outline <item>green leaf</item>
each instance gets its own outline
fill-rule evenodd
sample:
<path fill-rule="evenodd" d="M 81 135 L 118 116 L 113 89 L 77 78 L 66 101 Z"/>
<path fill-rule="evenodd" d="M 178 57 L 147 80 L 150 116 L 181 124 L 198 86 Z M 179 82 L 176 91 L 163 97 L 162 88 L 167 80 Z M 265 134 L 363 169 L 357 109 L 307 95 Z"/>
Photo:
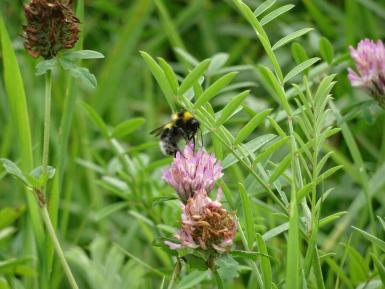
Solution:
<path fill-rule="evenodd" d="M 349 272 L 352 279 L 353 283 L 366 282 L 367 279 L 368 281 L 369 276 L 369 272 L 370 270 L 368 265 L 363 257 L 357 250 L 348 244 L 346 246 L 345 244 L 350 261 L 348 264 L 349 266 Z"/>
<path fill-rule="evenodd" d="M 246 227 L 246 234 L 248 246 L 249 249 L 252 249 L 256 234 L 256 232 L 254 226 L 254 220 L 253 213 L 251 205 L 251 202 L 248 193 L 243 185 L 244 184 L 239 183 L 239 186 L 238 184 L 242 204 L 243 214 L 245 221 Z"/>
<path fill-rule="evenodd" d="M 65 70 L 76 69 L 78 67 L 80 67 L 74 60 L 66 58 L 58 58 L 58 61 L 61 67 Z"/>
<path fill-rule="evenodd" d="M 173 49 L 180 57 L 188 63 L 194 66 L 198 65 L 199 62 L 198 61 L 196 58 L 183 49 L 179 47 L 177 47 Z"/>
<path fill-rule="evenodd" d="M 37 179 L 41 178 L 43 173 L 43 168 L 42 166 L 38 166 L 29 173 L 29 175 Z M 47 174 L 48 179 L 52 179 L 54 176 L 56 171 L 54 167 L 50 166 L 48 166 L 47 168 L 48 176 Z"/>
<path fill-rule="evenodd" d="M 0 278 L 0 289 L 11 289 L 11 288 L 6 280 L 7 279 L 5 279 L 1 277 Z"/>
<path fill-rule="evenodd" d="M 197 65 L 194 68 L 185 78 L 182 82 L 178 90 L 178 95 L 182 95 L 193 86 L 195 82 L 197 82 L 200 77 L 202 77 L 208 68 L 211 60 L 209 59 L 205 59 Z"/>
<path fill-rule="evenodd" d="M 229 57 L 229 54 L 225 53 L 218 53 L 213 56 L 209 66 L 207 70 L 207 74 L 209 75 L 213 75 L 217 73 L 223 67 L 227 61 Z"/>
<path fill-rule="evenodd" d="M 260 252 L 249 251 L 239 250 L 233 250 L 229 253 L 233 256 L 236 257 L 240 257 L 248 259 L 255 262 L 257 261 L 258 256 L 264 256 L 270 258 L 270 256 L 262 253 Z"/>
<path fill-rule="evenodd" d="M 25 185 L 29 186 L 30 184 L 27 179 L 26 177 L 19 167 L 13 162 L 7 159 L 3 158 L 1 158 L 0 161 L 2 162 L 3 166 L 7 173 L 19 180 L 23 182 Z"/>
<path fill-rule="evenodd" d="M 353 226 L 351 227 L 360 233 L 375 246 L 377 247 L 384 252 L 385 252 L 385 242 L 382 240 L 371 234 L 367 233 L 367 232 L 360 229 L 356 227 Z"/>
<path fill-rule="evenodd" d="M 43 168 L 42 166 L 38 166 L 29 173 L 30 174 L 26 176 L 31 184 L 36 188 L 40 188 L 46 183 L 48 179 L 52 179 L 54 176 L 56 171 L 54 167 L 50 166 L 47 167 L 47 175 L 43 174 Z"/>
<path fill-rule="evenodd" d="M 385 267 L 383 263 L 379 261 L 379 260 L 376 255 L 372 254 L 372 258 L 374 262 L 374 264 L 377 270 L 381 280 L 383 286 L 385 287 Z"/>
<path fill-rule="evenodd" d="M 79 51 L 74 51 L 66 52 L 61 55 L 61 57 L 73 60 L 86 59 L 97 59 L 104 58 L 104 55 L 101 53 L 97 51 L 89 50 L 77 50 Z"/>
<path fill-rule="evenodd" d="M 228 85 L 237 74 L 237 72 L 231 72 L 223 76 L 213 83 L 211 86 L 207 88 L 199 98 L 194 105 L 194 109 L 198 108 L 209 101 L 215 96 L 227 85 Z"/>
<path fill-rule="evenodd" d="M 273 51 L 268 37 L 266 33 L 261 24 L 255 16 L 251 10 L 246 4 L 239 0 L 233 0 L 234 4 L 238 7 L 241 12 L 254 29 L 266 53 L 273 65 L 276 75 L 281 82 L 283 79 L 281 68 L 275 55 Z"/>
<path fill-rule="evenodd" d="M 261 112 L 255 115 L 239 132 L 236 138 L 235 139 L 234 144 L 236 145 L 240 143 L 252 133 L 266 118 L 270 113 L 273 109 L 268 109 L 266 110 Z"/>
<path fill-rule="evenodd" d="M 278 8 L 271 12 L 267 15 L 261 19 L 260 24 L 263 26 L 267 24 L 276 18 L 292 9 L 293 8 L 296 6 L 292 4 L 288 4 Z"/>
<path fill-rule="evenodd" d="M 20 258 L 16 259 L 14 258 L 3 261 L 0 262 L 0 274 L 6 274 L 6 273 L 10 274 L 18 271 L 19 268 L 26 263 L 27 263 L 31 262 L 32 258 L 30 257 L 22 257 L 24 258 Z"/>
<path fill-rule="evenodd" d="M 324 181 L 327 178 L 332 175 L 339 170 L 343 168 L 343 165 L 339 165 L 341 166 L 336 166 L 331 168 L 326 171 L 321 175 L 317 178 L 317 184 Z"/>
<path fill-rule="evenodd" d="M 344 211 L 342 211 L 330 215 L 321 219 L 319 223 L 320 228 L 321 227 L 334 221 L 338 219 L 342 216 L 346 214 L 348 212 Z"/>
<path fill-rule="evenodd" d="M 69 71 L 72 76 L 80 80 L 82 84 L 89 88 L 95 89 L 97 86 L 97 82 L 96 78 L 88 69 L 84 67 L 76 66 L 77 67 L 70 68 Z"/>
<path fill-rule="evenodd" d="M 315 113 L 317 117 L 324 111 L 324 108 L 328 102 L 329 98 L 329 94 L 334 86 L 335 82 L 333 82 L 335 75 L 329 75 L 322 79 L 322 80 L 316 92 L 315 97 L 315 105 L 316 109 Z"/>
<path fill-rule="evenodd" d="M 320 53 L 323 58 L 326 62 L 330 64 L 333 62 L 334 54 L 334 50 L 332 45 L 328 39 L 324 37 L 323 36 L 320 40 L 319 44 L 320 48 Z"/>
<path fill-rule="evenodd" d="M 157 62 L 147 53 L 143 51 L 140 52 L 143 58 L 149 67 L 152 73 L 163 93 L 166 99 L 166 100 L 173 111 L 176 111 L 175 102 L 173 91 L 171 86 L 170 85 L 164 72 Z"/>
<path fill-rule="evenodd" d="M 228 282 L 239 276 L 239 265 L 237 261 L 233 258 L 232 258 L 230 254 L 221 254 L 216 260 L 216 264 L 219 268 L 217 270 L 220 276 L 223 281 Z"/>
<path fill-rule="evenodd" d="M 254 158 L 253 163 L 254 164 L 258 163 L 259 162 L 263 159 L 271 155 L 272 154 L 279 148 L 286 143 L 289 139 L 288 137 L 283 137 L 285 138 L 280 139 L 272 144 L 262 152 L 260 153 Z"/>
<path fill-rule="evenodd" d="M 25 211 L 25 207 L 15 208 L 5 207 L 7 208 L 2 208 L 0 211 L 0 230 L 1 230 L 15 222 Z"/>
<path fill-rule="evenodd" d="M 285 110 L 288 115 L 291 115 L 291 109 L 284 90 L 283 89 L 278 80 L 271 70 L 265 66 L 261 65 L 258 67 L 258 71 L 260 76 L 266 83 L 269 87 L 271 89 L 274 91 L 280 101 L 281 104 Z"/>
<path fill-rule="evenodd" d="M 104 207 L 96 212 L 93 218 L 96 221 L 94 222 L 99 222 L 103 219 L 111 215 L 116 212 L 121 210 L 127 207 L 128 206 L 127 202 L 117 202 Z"/>
<path fill-rule="evenodd" d="M 308 56 L 305 49 L 302 45 L 297 42 L 293 42 L 291 46 L 291 52 L 296 63 L 299 64 L 307 60 L 308 58 Z"/>
<path fill-rule="evenodd" d="M 385 231 L 385 221 L 379 216 L 377 216 L 378 220 L 379 220 L 384 231 Z"/>
<path fill-rule="evenodd" d="M 274 183 L 275 180 L 279 178 L 278 177 L 282 175 L 282 174 L 290 164 L 291 159 L 291 155 L 287 155 L 274 170 L 270 176 L 269 181 L 270 184 Z"/>
<path fill-rule="evenodd" d="M 254 15 L 257 17 L 264 13 L 266 11 L 275 4 L 276 0 L 269 0 L 265 1 L 257 7 L 254 11 Z"/>
<path fill-rule="evenodd" d="M 17 149 L 20 159 L 20 165 L 23 170 L 28 171 L 33 168 L 33 147 L 31 137 L 31 132 L 28 109 L 29 107 L 26 98 L 23 81 L 17 59 L 15 54 L 3 19 L 0 12 L 0 25 L 1 51 L 3 66 L 3 77 L 9 108 L 11 115 L 13 133 L 17 142 Z M 41 217 L 40 210 L 33 194 L 26 194 L 31 222 L 36 238 L 39 256 L 45 251 L 46 238 Z"/>
<path fill-rule="evenodd" d="M 175 196 L 163 196 L 161 197 L 157 197 L 152 199 L 152 202 L 151 206 L 154 207 L 161 204 L 166 202 L 169 201 L 174 200 L 178 200 L 179 198 Z"/>
<path fill-rule="evenodd" d="M 269 255 L 268 254 L 267 248 L 265 242 L 260 234 L 257 234 L 256 237 L 259 250 L 262 254 L 265 254 L 260 256 L 260 261 L 263 281 L 264 287 L 266 289 L 271 289 L 272 287 L 272 270 L 270 262 L 270 258 L 263 255 Z"/>
<path fill-rule="evenodd" d="M 105 138 L 109 138 L 109 131 L 106 125 L 103 120 L 93 108 L 86 103 L 84 102 L 81 103 L 83 108 L 86 112 L 89 117 L 97 126 Z"/>
<path fill-rule="evenodd" d="M 263 135 L 259 137 L 257 137 L 246 144 L 244 145 L 247 151 L 251 153 L 253 153 L 264 145 L 266 144 L 275 138 L 276 138 L 276 135 L 272 134 L 266 134 L 268 135 Z M 233 165 L 239 161 L 233 154 L 228 154 L 222 162 L 223 169 L 225 169 Z M 239 154 L 241 153 L 239 147 L 235 150 L 235 153 Z"/>
<path fill-rule="evenodd" d="M 291 70 L 289 72 L 285 77 L 283 82 L 287 82 L 296 76 L 300 73 L 304 71 L 320 60 L 320 58 L 316 57 L 309 59 L 301 63 L 296 66 Z"/>
<path fill-rule="evenodd" d="M 145 119 L 143 118 L 135 118 L 123 122 L 118 125 L 112 130 L 111 137 L 114 138 L 120 138 L 125 136 L 135 131 L 136 130 L 145 123 Z"/>
<path fill-rule="evenodd" d="M 299 220 L 298 205 L 296 197 L 296 192 L 292 189 L 291 193 L 290 206 L 289 227 L 288 234 L 287 249 L 286 268 L 285 289 L 296 289 L 300 288 L 300 261 L 302 257 L 300 250 L 300 246 L 299 225 Z"/>
<path fill-rule="evenodd" d="M 309 183 L 305 185 L 297 192 L 297 197 L 299 201 L 300 201 L 307 196 L 310 191 L 311 191 L 313 187 L 313 183 Z"/>
<path fill-rule="evenodd" d="M 184 258 L 185 259 L 187 264 L 192 268 L 202 271 L 204 271 L 208 269 L 208 267 L 207 263 L 203 258 L 196 256 L 192 254 L 187 254 L 189 255 L 185 255 Z"/>
<path fill-rule="evenodd" d="M 158 60 L 159 63 L 162 68 L 165 75 L 172 89 L 174 94 L 177 94 L 179 85 L 178 81 L 173 69 L 172 68 L 163 58 L 159 57 Z"/>
<path fill-rule="evenodd" d="M 313 30 L 313 28 L 304 28 L 297 31 L 293 32 L 286 36 L 281 39 L 274 44 L 272 48 L 273 50 L 274 51 L 290 42 L 295 39 L 302 36 L 307 33 Z"/>
<path fill-rule="evenodd" d="M 315 249 L 315 254 L 313 258 L 313 268 L 316 281 L 318 289 L 325 289 L 325 285 L 324 279 L 322 274 L 321 263 L 319 253 L 319 251 L 316 247 Z"/>
<path fill-rule="evenodd" d="M 249 94 L 248 90 L 239 94 L 230 100 L 222 110 L 218 119 L 216 122 L 216 126 L 218 127 L 223 124 L 231 117 L 238 107 L 242 104 L 245 99 Z"/>
<path fill-rule="evenodd" d="M 57 64 L 57 59 L 55 58 L 51 58 L 53 59 L 46 60 L 39 62 L 36 66 L 36 70 L 35 74 L 38 76 L 43 75 L 49 71 L 49 70 L 53 71 L 56 68 Z"/>

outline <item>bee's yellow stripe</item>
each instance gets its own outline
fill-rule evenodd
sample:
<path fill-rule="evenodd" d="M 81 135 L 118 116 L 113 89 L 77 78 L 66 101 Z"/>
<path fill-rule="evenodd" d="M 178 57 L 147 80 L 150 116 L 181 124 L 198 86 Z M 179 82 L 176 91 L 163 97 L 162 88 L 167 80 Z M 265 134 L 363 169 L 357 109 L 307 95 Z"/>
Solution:
<path fill-rule="evenodd" d="M 184 111 L 183 119 L 185 122 L 193 118 L 193 116 L 190 112 L 186 111 L 185 113 Z"/>
<path fill-rule="evenodd" d="M 173 113 L 171 117 L 171 119 L 175 121 L 178 117 L 178 113 Z"/>

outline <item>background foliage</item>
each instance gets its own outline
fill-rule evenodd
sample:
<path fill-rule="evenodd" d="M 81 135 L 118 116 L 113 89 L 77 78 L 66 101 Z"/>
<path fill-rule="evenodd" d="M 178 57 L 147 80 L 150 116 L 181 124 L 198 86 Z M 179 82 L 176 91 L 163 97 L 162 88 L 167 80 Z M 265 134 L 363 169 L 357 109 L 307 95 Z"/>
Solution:
<path fill-rule="evenodd" d="M 385 2 L 381 0 L 309 1 L 266 1 L 270 6 L 258 16 L 272 45 L 280 41 L 285 45 L 273 51 L 280 67 L 272 65 L 260 40 L 234 1 L 194 0 L 142 0 L 138 1 L 96 0 L 92 1 L 76 1 L 75 6 L 82 23 L 83 39 L 79 46 L 102 52 L 106 59 L 83 62 L 96 76 L 99 85 L 94 90 L 72 80 L 62 71 L 56 71 L 53 78 L 52 162 L 58 171 L 49 189 L 50 211 L 80 288 L 158 288 L 168 283 L 176 260 L 156 242 L 159 237 L 170 237 L 179 225 L 180 210 L 173 191 L 160 180 L 162 170 L 171 160 L 160 155 L 157 141 L 148 132 L 168 120 L 175 94 L 180 104 L 193 110 L 203 125 L 205 147 L 216 154 L 225 167 L 223 184 L 226 208 L 237 211 L 240 222 L 235 258 L 239 272 L 225 284 L 227 288 L 254 288 L 262 284 L 268 288 L 344 288 L 381 288 L 385 279 L 384 256 L 384 230 L 385 115 L 363 91 L 350 88 L 345 69 L 351 64 L 347 48 L 363 38 L 384 39 Z M 0 156 L 13 160 L 27 171 L 40 164 L 42 134 L 44 79 L 35 75 L 35 67 L 39 60 L 30 58 L 23 49 L 21 34 L 24 19 L 21 1 L 1 0 L 0 7 L 4 23 L 0 23 L 3 49 L 0 56 L 14 71 L 1 69 L 0 92 Z M 52 247 L 39 226 L 39 216 L 34 209 L 27 210 L 29 194 L 0 168 L 0 288 L 67 288 L 59 265 L 53 257 Z M 209 272 L 184 265 L 176 284 L 176 288 L 212 288 L 215 283 Z M 5 49 L 6 26 L 21 74 L 19 79 L 11 51 Z M 198 65 L 197 77 L 192 80 L 184 77 Z M 263 1 L 244 1 L 254 11 Z M 19 125 L 27 115 L 28 110 L 30 129 Z M 20 87 L 24 87 L 27 101 L 24 106 Z M 279 70 L 287 82 L 281 88 Z M 12 88 L 18 100 L 8 97 Z M 288 215 L 289 202 L 296 213 Z M 368 204 L 368 195 L 373 198 L 372 209 Z M 325 91 L 316 94 L 323 82 Z M 298 93 L 308 86 L 309 93 Z M 180 82 L 176 86 L 172 71 Z M 224 271 L 231 262 L 225 259 Z M 332 88 L 335 81 L 331 100 L 328 91 Z M 194 94 L 198 102 L 189 102 Z M 290 127 L 293 113 L 294 131 Z M 33 237 L 37 227 L 41 234 Z M 307 198 L 308 210 L 302 203 Z"/>

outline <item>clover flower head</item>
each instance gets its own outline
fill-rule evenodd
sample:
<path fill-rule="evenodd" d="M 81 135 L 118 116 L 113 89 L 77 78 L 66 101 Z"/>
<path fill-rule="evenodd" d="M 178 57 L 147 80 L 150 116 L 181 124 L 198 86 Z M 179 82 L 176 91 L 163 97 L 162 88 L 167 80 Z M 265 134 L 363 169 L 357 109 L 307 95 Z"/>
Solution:
<path fill-rule="evenodd" d="M 214 201 L 208 197 L 205 191 L 201 191 L 197 193 L 191 198 L 188 201 L 186 205 L 182 205 L 182 227 L 175 236 L 179 240 L 180 244 L 173 243 L 167 241 L 166 244 L 173 249 L 179 249 L 183 247 L 194 248 L 200 248 L 204 250 L 208 250 L 212 249 L 220 253 L 228 252 L 231 248 L 235 237 L 237 228 L 234 214 L 230 214 L 223 208 L 220 202 L 221 194 L 221 188 L 218 188 L 217 200 Z"/>
<path fill-rule="evenodd" d="M 24 10 L 27 19 L 27 23 L 24 27 L 24 37 L 25 41 L 24 45 L 29 54 L 34 57 L 42 56 L 46 59 L 50 59 L 56 56 L 58 52 L 65 49 L 69 49 L 74 47 L 78 39 L 79 29 L 79 19 L 75 16 L 71 7 L 71 0 L 66 1 L 54 0 L 32 0 L 29 4 L 25 5 Z"/>
<path fill-rule="evenodd" d="M 350 68 L 348 69 L 349 74 L 348 77 L 353 87 L 361 87 L 367 89 L 370 93 L 379 103 L 383 107 L 385 107 L 385 47 L 383 42 L 379 40 L 375 42 L 369 39 L 365 39 L 360 41 L 356 49 L 350 46 L 350 53 L 356 65 L 356 71 Z"/>
<path fill-rule="evenodd" d="M 177 152 L 176 157 L 170 167 L 163 173 L 163 179 L 176 190 L 182 202 L 186 204 L 188 199 L 193 196 L 196 192 L 203 191 L 207 193 L 212 191 L 217 180 L 222 177 L 222 168 L 220 163 L 216 159 L 214 155 L 207 153 L 200 149 L 195 153 L 193 143 L 189 143 L 185 148 L 183 152 Z"/>

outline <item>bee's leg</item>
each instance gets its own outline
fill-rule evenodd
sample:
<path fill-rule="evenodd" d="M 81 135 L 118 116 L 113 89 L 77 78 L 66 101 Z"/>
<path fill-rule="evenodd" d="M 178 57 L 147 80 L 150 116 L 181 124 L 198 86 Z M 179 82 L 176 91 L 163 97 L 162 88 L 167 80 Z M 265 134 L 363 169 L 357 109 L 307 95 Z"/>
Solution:
<path fill-rule="evenodd" d="M 186 142 L 187 143 L 192 139 L 190 138 L 188 133 L 186 133 L 183 129 L 179 128 L 178 129 L 178 130 L 180 134 Z"/>

